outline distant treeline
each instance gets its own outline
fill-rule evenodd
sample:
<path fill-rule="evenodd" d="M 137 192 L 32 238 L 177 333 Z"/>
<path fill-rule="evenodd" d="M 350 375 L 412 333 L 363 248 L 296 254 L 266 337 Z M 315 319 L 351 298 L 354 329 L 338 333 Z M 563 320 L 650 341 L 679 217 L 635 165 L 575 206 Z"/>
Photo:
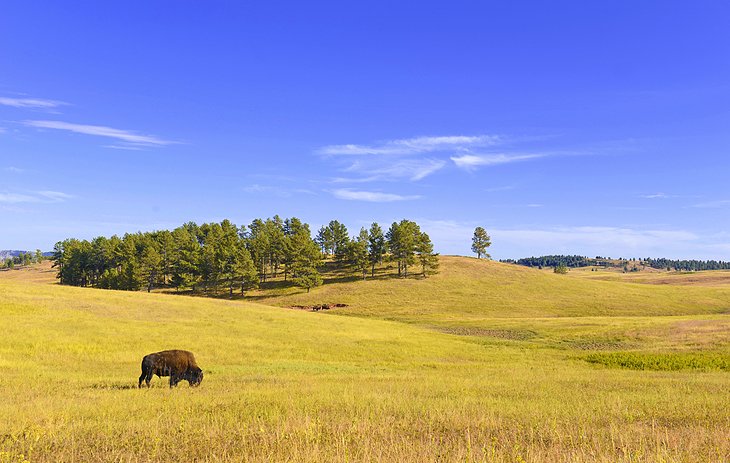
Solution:
<path fill-rule="evenodd" d="M 730 269 L 730 262 L 726 261 L 722 261 L 710 260 L 706 261 L 700 260 L 674 260 L 662 258 L 654 259 L 649 258 L 644 261 L 647 266 L 658 269 L 671 269 L 685 271 L 718 270 Z"/>
<path fill-rule="evenodd" d="M 61 284 L 127 290 L 152 289 L 156 287 L 168 287 L 183 290 L 214 292 L 223 287 L 232 295 L 235 289 L 244 293 L 273 277 L 282 276 L 284 280 L 308 289 L 323 283 L 319 270 L 325 259 L 331 256 L 339 267 L 352 269 L 364 278 L 375 272 L 375 266 L 386 260 L 397 262 L 398 276 L 408 276 L 410 266 L 418 265 L 423 276 L 437 272 L 438 262 L 429 237 L 416 223 L 408 220 L 393 223 L 386 233 L 374 222 L 368 231 L 363 227 L 357 236 L 351 238 L 346 227 L 335 219 L 321 229 L 313 239 L 308 225 L 295 217 L 285 219 L 275 216 L 266 220 L 256 219 L 247 226 L 239 227 L 227 220 L 199 225 L 189 222 L 175 229 L 107 237 L 100 236 L 90 241 L 70 238 L 55 244 L 52 258 Z"/>
<path fill-rule="evenodd" d="M 523 258 L 517 260 L 509 259 L 500 261 L 531 267 L 557 267 L 562 265 L 571 268 L 592 266 L 611 267 L 625 267 L 630 261 L 634 270 L 637 265 L 659 269 L 686 271 L 715 270 L 730 269 L 730 262 L 711 260 L 676 260 L 661 258 L 626 259 L 622 258 L 616 259 L 598 256 L 594 258 L 576 255 L 550 255 L 546 256 Z"/>
<path fill-rule="evenodd" d="M 574 255 L 550 255 L 546 256 L 523 258 L 517 260 L 509 259 L 500 261 L 502 262 L 511 263 L 531 267 L 557 267 L 561 265 L 571 268 L 590 266 L 591 265 L 595 265 L 595 261 L 584 256 Z"/>
<path fill-rule="evenodd" d="M 7 257 L 0 263 L 0 267 L 3 267 L 11 269 L 17 266 L 25 266 L 29 265 L 33 263 L 40 263 L 44 258 L 44 254 L 39 249 L 34 252 L 27 251 L 29 252 L 18 252 L 17 255 L 11 255 Z M 11 253 L 14 251 L 10 251 Z"/>

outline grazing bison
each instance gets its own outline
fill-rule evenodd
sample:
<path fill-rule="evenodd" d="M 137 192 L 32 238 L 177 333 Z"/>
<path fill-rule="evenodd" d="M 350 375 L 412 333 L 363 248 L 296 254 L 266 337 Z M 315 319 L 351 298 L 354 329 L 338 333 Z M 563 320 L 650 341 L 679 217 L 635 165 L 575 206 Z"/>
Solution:
<path fill-rule="evenodd" d="M 202 381 L 203 377 L 203 373 L 196 363 L 194 356 L 191 352 L 182 350 L 168 350 L 145 355 L 141 365 L 142 373 L 139 378 L 138 388 L 142 388 L 143 379 L 149 388 L 151 379 L 154 373 L 159 377 L 170 376 L 169 384 L 171 388 L 175 386 L 182 380 L 187 380 L 190 386 L 198 386 Z"/>

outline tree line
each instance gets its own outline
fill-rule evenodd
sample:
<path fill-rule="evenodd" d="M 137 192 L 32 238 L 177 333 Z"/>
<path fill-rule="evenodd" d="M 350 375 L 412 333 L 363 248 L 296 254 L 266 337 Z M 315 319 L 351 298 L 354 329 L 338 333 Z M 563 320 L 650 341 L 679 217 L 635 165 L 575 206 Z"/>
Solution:
<path fill-rule="evenodd" d="M 515 260 L 511 259 L 501 260 L 501 262 L 512 263 L 525 266 L 542 268 L 543 267 L 555 267 L 562 266 L 570 268 L 584 267 L 586 266 L 595 265 L 595 260 L 584 256 L 574 255 L 548 255 L 546 256 L 532 257 Z"/>
<path fill-rule="evenodd" d="M 647 265 L 653 268 L 670 270 L 671 269 L 682 271 L 718 270 L 726 270 L 730 269 L 730 261 L 704 260 L 676 260 L 661 258 L 653 259 L 648 257 L 645 261 Z"/>
<path fill-rule="evenodd" d="M 31 252 L 24 252 L 19 254 L 19 255 L 6 258 L 2 264 L 5 268 L 12 269 L 18 266 L 26 266 L 35 263 L 39 263 L 43 261 L 44 257 L 42 251 L 38 248 L 35 253 Z"/>
<path fill-rule="evenodd" d="M 614 267 L 619 267 L 623 266 L 625 271 L 629 271 L 627 264 L 632 261 L 642 266 L 646 266 L 658 269 L 685 271 L 717 270 L 730 269 L 730 262 L 714 260 L 677 260 L 662 258 L 633 258 L 629 259 L 619 258 L 614 260 L 609 257 L 597 256 L 593 258 L 577 255 L 548 255 L 546 256 L 523 258 L 517 260 L 509 259 L 501 260 L 501 262 L 510 263 L 531 267 L 551 267 L 556 268 L 562 266 L 568 268 L 574 268 L 591 266 Z M 637 271 L 637 267 L 633 266 L 630 271 Z"/>
<path fill-rule="evenodd" d="M 224 288 L 230 296 L 239 291 L 244 294 L 275 277 L 308 290 L 323 283 L 320 271 L 325 261 L 332 259 L 339 268 L 352 270 L 364 279 L 369 275 L 374 276 L 376 266 L 386 261 L 397 263 L 398 277 L 407 277 L 415 268 L 423 277 L 438 272 L 438 260 L 429 236 L 414 222 L 406 219 L 393 223 L 386 232 L 375 222 L 368 229 L 362 228 L 356 236 L 351 238 L 345 225 L 333 219 L 313 237 L 309 225 L 295 217 L 283 219 L 275 216 L 267 219 L 255 219 L 250 224 L 239 227 L 227 220 L 199 225 L 189 222 L 173 230 L 131 233 L 122 236 L 96 237 L 90 241 L 71 238 L 55 244 L 52 258 L 60 284 L 126 290 L 135 290 L 165 287 L 196 292 L 217 292 Z"/>

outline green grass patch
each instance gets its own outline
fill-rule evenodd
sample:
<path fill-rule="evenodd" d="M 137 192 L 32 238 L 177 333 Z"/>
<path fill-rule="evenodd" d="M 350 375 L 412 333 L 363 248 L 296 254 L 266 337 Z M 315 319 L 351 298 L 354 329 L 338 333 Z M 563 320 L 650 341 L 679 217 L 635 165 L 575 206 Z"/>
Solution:
<path fill-rule="evenodd" d="M 681 370 L 715 370 L 730 371 L 730 355 L 722 353 L 706 352 L 678 353 L 652 353 L 630 352 L 602 352 L 587 355 L 583 358 L 591 363 L 604 365 L 613 368 L 623 368 L 637 370 L 674 371 Z"/>
<path fill-rule="evenodd" d="M 436 330 L 443 333 L 464 336 L 488 337 L 518 341 L 523 341 L 531 339 L 535 337 L 537 333 L 531 330 L 521 329 L 495 329 L 475 327 L 437 327 Z"/>

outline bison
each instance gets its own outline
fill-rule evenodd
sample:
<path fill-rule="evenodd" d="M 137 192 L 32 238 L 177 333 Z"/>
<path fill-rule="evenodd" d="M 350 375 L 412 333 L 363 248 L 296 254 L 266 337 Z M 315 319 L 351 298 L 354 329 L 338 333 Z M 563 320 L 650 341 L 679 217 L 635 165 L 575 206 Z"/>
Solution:
<path fill-rule="evenodd" d="M 202 381 L 203 377 L 203 373 L 196 363 L 194 356 L 191 352 L 183 350 L 168 350 L 149 354 L 144 357 L 141 364 L 142 373 L 139 378 L 138 388 L 142 388 L 143 379 L 149 388 L 151 379 L 154 373 L 159 377 L 170 376 L 169 383 L 171 388 L 175 386 L 182 380 L 187 380 L 190 386 L 198 386 Z"/>

